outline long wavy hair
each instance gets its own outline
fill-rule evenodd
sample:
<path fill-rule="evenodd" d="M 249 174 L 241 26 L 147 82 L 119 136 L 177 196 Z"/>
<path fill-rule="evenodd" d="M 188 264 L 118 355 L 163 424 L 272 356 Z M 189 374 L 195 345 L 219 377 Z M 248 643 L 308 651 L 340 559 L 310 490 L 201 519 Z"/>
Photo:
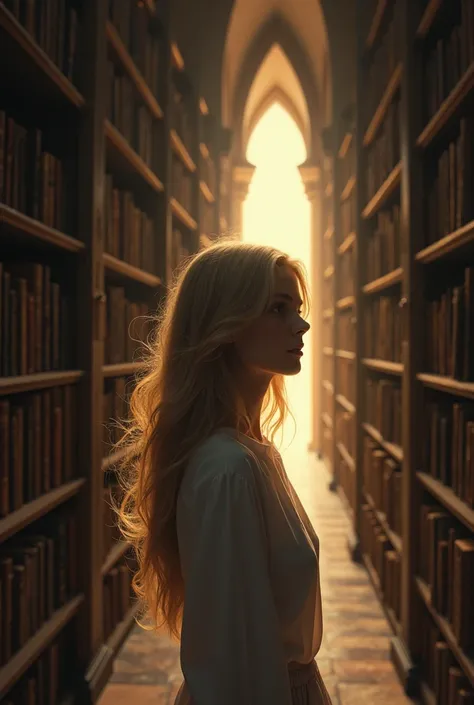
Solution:
<path fill-rule="evenodd" d="M 133 578 L 133 588 L 147 617 L 144 628 L 159 628 L 166 626 L 171 637 L 180 638 L 184 598 L 184 585 L 180 562 L 176 522 L 177 495 L 186 465 L 196 448 L 219 427 L 231 426 L 251 435 L 250 423 L 235 381 L 235 358 L 232 339 L 265 312 L 272 295 L 276 265 L 286 263 L 294 271 L 300 286 L 304 314 L 310 307 L 304 266 L 275 248 L 232 241 L 219 242 L 201 251 L 187 261 L 177 274 L 157 318 L 153 337 L 148 346 L 144 371 L 139 375 L 130 400 L 130 417 L 120 444 L 125 452 L 117 473 L 123 493 L 117 509 L 121 531 L 134 550 L 138 567 Z M 262 430 L 271 441 L 283 424 L 288 411 L 283 375 L 273 376 L 262 407 Z"/>

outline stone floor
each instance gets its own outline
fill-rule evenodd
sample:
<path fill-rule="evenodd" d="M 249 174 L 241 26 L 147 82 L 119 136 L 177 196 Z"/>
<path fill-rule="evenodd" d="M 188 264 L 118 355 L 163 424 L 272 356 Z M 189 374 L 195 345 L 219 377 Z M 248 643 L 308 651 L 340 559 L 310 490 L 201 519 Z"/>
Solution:
<path fill-rule="evenodd" d="M 321 550 L 321 578 L 325 635 L 317 660 L 334 705 L 407 705 L 412 702 L 404 695 L 389 658 L 390 629 L 363 568 L 351 562 L 346 546 L 347 518 L 337 495 L 328 491 L 328 475 L 323 465 L 305 452 L 296 450 L 284 454 L 288 473 L 320 538 Z M 100 700 L 99 705 L 172 705 L 182 679 L 179 661 L 179 645 L 170 642 L 166 635 L 158 635 L 134 628 L 116 661 L 113 675 Z"/>

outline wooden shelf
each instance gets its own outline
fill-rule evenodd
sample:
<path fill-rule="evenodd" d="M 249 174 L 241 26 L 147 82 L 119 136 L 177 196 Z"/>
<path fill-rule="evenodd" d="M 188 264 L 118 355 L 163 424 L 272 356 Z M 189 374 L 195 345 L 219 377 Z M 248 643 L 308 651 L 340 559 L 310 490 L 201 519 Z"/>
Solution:
<path fill-rule="evenodd" d="M 173 66 L 179 71 L 183 71 L 185 67 L 185 63 L 182 55 L 176 41 L 171 41 L 171 57 Z"/>
<path fill-rule="evenodd" d="M 394 286 L 402 281 L 403 273 L 403 269 L 400 267 L 393 271 L 363 286 L 362 290 L 364 294 L 373 294 L 378 293 Z"/>
<path fill-rule="evenodd" d="M 474 61 L 467 70 L 457 85 L 443 102 L 436 114 L 432 117 L 417 139 L 417 145 L 421 148 L 426 148 L 438 134 L 446 124 L 465 99 L 470 93 L 474 85 Z"/>
<path fill-rule="evenodd" d="M 35 41 L 1 1 L 0 6 L 0 62 L 5 66 L 13 66 L 14 78 L 18 90 L 19 85 L 23 85 L 22 95 L 33 93 L 37 99 L 43 99 L 43 105 L 51 101 L 55 104 L 60 103 L 65 104 L 76 109 L 84 106 L 85 102 L 84 98 L 80 93 Z"/>
<path fill-rule="evenodd" d="M 373 499 L 369 493 L 365 492 L 364 493 L 366 501 L 374 512 L 378 522 L 385 532 L 396 552 L 400 555 L 402 554 L 402 539 L 397 533 L 393 531 L 387 521 L 385 513 L 378 510 Z"/>
<path fill-rule="evenodd" d="M 371 218 L 384 204 L 400 184 L 402 165 L 400 161 L 395 167 L 379 189 L 364 209 L 361 216 L 365 219 Z"/>
<path fill-rule="evenodd" d="M 433 24 L 437 14 L 442 4 L 443 0 L 429 0 L 421 19 L 416 33 L 417 37 L 421 39 L 425 38 Z"/>
<path fill-rule="evenodd" d="M 351 351 L 347 351 L 338 349 L 335 352 L 336 357 L 347 360 L 354 361 L 356 358 L 356 353 Z"/>
<path fill-rule="evenodd" d="M 202 180 L 200 180 L 200 190 L 203 195 L 209 204 L 214 204 L 215 202 L 215 198 L 212 192 L 206 182 Z"/>
<path fill-rule="evenodd" d="M 433 374 L 423 374 L 425 373 L 416 375 L 418 380 L 428 387 L 434 389 L 457 396 L 461 396 L 470 399 L 474 399 L 474 382 L 467 382 L 459 381 L 449 377 Z"/>
<path fill-rule="evenodd" d="M 356 178 L 353 174 L 348 180 L 341 194 L 340 200 L 342 202 L 348 199 L 351 195 L 353 190 L 354 190 L 356 183 Z"/>
<path fill-rule="evenodd" d="M 322 351 L 325 356 L 333 356 L 334 352 L 334 349 L 331 347 L 325 346 Z"/>
<path fill-rule="evenodd" d="M 349 133 L 346 133 L 339 149 L 338 156 L 342 160 L 346 155 L 349 149 L 352 142 L 353 137 L 352 133 L 347 132 Z"/>
<path fill-rule="evenodd" d="M 369 369 L 387 374 L 401 376 L 403 373 L 403 364 L 401 363 L 388 361 L 380 359 L 363 358 L 362 363 L 365 367 Z"/>
<path fill-rule="evenodd" d="M 366 41 L 366 47 L 368 50 L 372 48 L 379 32 L 387 5 L 387 0 L 378 0 L 377 6 L 370 26 L 368 35 Z"/>
<path fill-rule="evenodd" d="M 451 626 L 447 620 L 437 612 L 431 601 L 431 592 L 429 586 L 419 577 L 415 578 L 419 594 L 426 606 L 448 645 L 471 683 L 474 687 L 474 660 L 462 650 L 457 641 Z"/>
<path fill-rule="evenodd" d="M 400 464 L 403 462 L 403 449 L 399 446 L 384 440 L 382 436 L 377 429 L 375 429 L 372 425 L 367 423 L 363 423 L 362 425 L 367 434 L 374 440 L 392 457 Z"/>
<path fill-rule="evenodd" d="M 422 485 L 446 508 L 461 522 L 471 531 L 474 532 L 474 509 L 472 509 L 455 494 L 452 489 L 446 486 L 439 481 L 428 474 L 423 472 L 417 472 L 417 476 Z"/>
<path fill-rule="evenodd" d="M 401 626 L 397 619 L 393 609 L 388 606 L 385 602 L 381 588 L 379 578 L 377 574 L 370 558 L 365 552 L 362 556 L 363 562 L 368 574 L 370 581 L 382 608 L 389 622 L 393 632 L 398 636 L 401 636 L 402 631 Z"/>
<path fill-rule="evenodd" d="M 170 139 L 172 148 L 175 153 L 180 159 L 189 172 L 194 173 L 197 167 L 194 161 L 190 155 L 186 147 L 176 131 L 177 130 L 171 129 L 170 132 Z"/>
<path fill-rule="evenodd" d="M 332 429 L 333 427 L 333 422 L 329 414 L 327 413 L 323 413 L 321 418 L 324 424 L 327 428 Z"/>
<path fill-rule="evenodd" d="M 83 595 L 79 595 L 70 601 L 64 606 L 57 610 L 53 615 L 26 643 L 0 670 L 0 693 L 4 694 L 17 682 L 30 666 L 53 641 L 57 635 L 61 632 L 78 612 L 82 604 L 84 599 Z"/>
<path fill-rule="evenodd" d="M 415 256 L 416 260 L 424 264 L 430 263 L 438 260 L 452 253 L 457 253 L 460 249 L 474 241 L 474 221 L 472 221 L 420 251 Z"/>
<path fill-rule="evenodd" d="M 46 372 L 28 375 L 9 377 L 0 377 L 0 397 L 7 395 L 27 392 L 59 386 L 63 386 L 71 384 L 76 384 L 84 375 L 83 371 L 77 370 L 68 371 Z"/>
<path fill-rule="evenodd" d="M 355 304 L 355 297 L 353 296 L 347 296 L 337 301 L 336 304 L 337 309 L 341 311 L 344 310 L 351 308 L 356 305 Z"/>
<path fill-rule="evenodd" d="M 104 378 L 109 378 L 133 375 L 141 371 L 143 367 L 143 362 L 126 362 L 128 363 L 107 364 L 103 366 L 103 374 Z"/>
<path fill-rule="evenodd" d="M 132 176 L 140 176 L 155 192 L 159 193 L 164 190 L 164 186 L 158 177 L 134 150 L 118 130 L 106 119 L 104 128 L 107 144 L 108 159 L 114 167 L 127 172 Z"/>
<path fill-rule="evenodd" d="M 335 269 L 333 265 L 331 265 L 327 267 L 324 272 L 324 279 L 329 280 L 334 274 Z"/>
<path fill-rule="evenodd" d="M 2 543 L 19 531 L 48 513 L 74 496 L 77 495 L 86 482 L 85 478 L 81 478 L 67 483 L 56 488 L 34 500 L 24 505 L 19 509 L 0 519 L 0 543 Z"/>
<path fill-rule="evenodd" d="M 349 453 L 347 449 L 343 443 L 337 443 L 337 448 L 341 456 L 351 471 L 355 471 L 355 462 L 353 458 Z"/>
<path fill-rule="evenodd" d="M 103 263 L 105 269 L 121 275 L 126 279 L 132 280 L 141 283 L 150 287 L 158 287 L 163 283 L 159 277 L 127 263 L 107 253 L 103 253 Z"/>
<path fill-rule="evenodd" d="M 354 414 L 356 410 L 356 408 L 352 403 L 347 400 L 345 396 L 341 394 L 337 394 L 336 397 L 336 402 L 341 406 L 347 411 L 350 413 Z"/>
<path fill-rule="evenodd" d="M 352 232 L 347 236 L 337 250 L 338 255 L 342 255 L 344 254 L 352 247 L 356 240 L 356 233 Z"/>
<path fill-rule="evenodd" d="M 130 544 L 125 541 L 118 541 L 109 552 L 102 566 L 101 571 L 102 577 L 105 577 L 109 572 L 124 556 L 130 548 Z"/>
<path fill-rule="evenodd" d="M 163 116 L 163 112 L 147 83 L 135 64 L 124 44 L 119 34 L 111 21 L 107 21 L 106 30 L 107 39 L 115 55 L 119 60 L 135 87 L 147 108 L 155 119 L 161 119 Z"/>
<path fill-rule="evenodd" d="M 334 234 L 334 227 L 328 227 L 324 233 L 323 237 L 324 237 L 325 240 L 328 240 L 332 238 Z"/>
<path fill-rule="evenodd" d="M 77 253 L 83 251 L 85 247 L 84 243 L 53 228 L 51 228 L 40 222 L 3 204 L 0 204 L 0 235 L 2 239 L 9 234 L 14 238 L 15 244 L 19 244 L 23 238 L 25 245 L 30 246 L 35 242 L 41 243 L 62 250 L 73 253 Z"/>
<path fill-rule="evenodd" d="M 388 110 L 401 84 L 402 72 L 402 64 L 399 64 L 395 69 L 383 94 L 380 102 L 370 122 L 363 139 L 363 146 L 368 147 L 373 141 L 386 116 Z"/>
<path fill-rule="evenodd" d="M 323 380 L 322 382 L 322 386 L 329 394 L 333 394 L 334 392 L 334 388 L 333 384 L 329 381 L 327 380 Z"/>
<path fill-rule="evenodd" d="M 197 223 L 188 212 L 175 198 L 170 198 L 170 205 L 173 215 L 179 219 L 183 225 L 185 225 L 188 229 L 193 230 L 197 230 Z"/>

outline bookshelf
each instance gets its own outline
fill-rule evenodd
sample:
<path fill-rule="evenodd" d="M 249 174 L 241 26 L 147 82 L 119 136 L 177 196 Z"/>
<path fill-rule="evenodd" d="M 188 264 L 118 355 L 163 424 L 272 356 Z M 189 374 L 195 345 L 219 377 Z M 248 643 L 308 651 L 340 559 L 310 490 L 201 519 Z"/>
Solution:
<path fill-rule="evenodd" d="M 200 248 L 199 236 L 219 231 L 218 174 L 211 168 L 220 161 L 216 124 L 189 77 L 179 48 L 169 35 L 169 3 L 92 0 L 47 0 L 36 3 L 0 2 L 0 311 L 0 515 L 2 626 L 0 641 L 0 699 L 6 703 L 46 701 L 82 705 L 96 702 L 110 674 L 113 661 L 134 622 L 138 607 L 131 598 L 130 580 L 134 568 L 128 545 L 117 535 L 108 499 L 115 492 L 114 467 L 119 458 L 112 445 L 120 433 L 113 420 L 126 416 L 126 402 L 140 368 L 140 344 L 150 333 L 143 315 L 154 312 L 181 257 Z"/>
<path fill-rule="evenodd" d="M 330 187 L 333 177 L 333 163 L 328 159 L 322 172 L 322 187 L 321 232 L 323 233 L 322 254 L 324 275 L 322 287 L 322 307 L 323 311 L 322 334 L 322 358 L 321 393 L 322 397 L 321 410 L 321 418 L 322 458 L 333 480 L 331 486 L 335 486 L 335 476 L 336 472 L 335 459 L 334 424 L 335 397 L 334 393 L 335 365 L 334 346 L 335 342 L 334 325 L 335 290 L 335 261 L 334 212 L 332 195 Z"/>

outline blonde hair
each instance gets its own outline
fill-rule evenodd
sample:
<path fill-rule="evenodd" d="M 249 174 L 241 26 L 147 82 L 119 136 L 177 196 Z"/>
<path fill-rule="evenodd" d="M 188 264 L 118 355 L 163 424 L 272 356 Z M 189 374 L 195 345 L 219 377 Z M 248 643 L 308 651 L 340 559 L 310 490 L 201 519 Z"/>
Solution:
<path fill-rule="evenodd" d="M 118 510 L 120 530 L 134 548 L 138 567 L 133 579 L 133 588 L 154 628 L 167 627 L 170 635 L 179 638 L 184 600 L 184 586 L 180 563 L 176 523 L 176 500 L 185 468 L 196 447 L 222 425 L 232 426 L 250 433 L 250 422 L 242 405 L 232 372 L 232 338 L 264 313 L 272 296 L 275 266 L 281 264 L 288 264 L 297 275 L 303 302 L 303 314 L 308 311 L 309 299 L 304 266 L 275 248 L 232 241 L 220 241 L 189 259 L 178 273 L 158 316 L 154 338 L 149 347 L 145 368 L 138 380 L 130 399 L 130 418 L 120 445 L 126 449 L 118 474 L 124 493 Z M 262 407 L 262 429 L 271 441 L 282 426 L 288 411 L 283 375 L 274 375 Z"/>

